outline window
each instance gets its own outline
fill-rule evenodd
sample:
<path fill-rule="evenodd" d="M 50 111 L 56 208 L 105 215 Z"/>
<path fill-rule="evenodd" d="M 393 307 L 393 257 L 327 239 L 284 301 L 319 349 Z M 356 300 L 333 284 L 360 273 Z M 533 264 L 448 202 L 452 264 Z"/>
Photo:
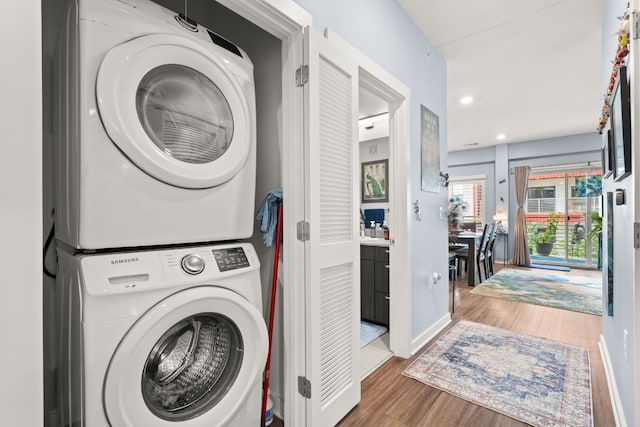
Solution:
<path fill-rule="evenodd" d="M 556 210 L 556 186 L 540 186 L 538 187 L 529 187 L 527 197 L 527 212 L 547 212 Z"/>
<path fill-rule="evenodd" d="M 533 198 L 537 199 L 544 198 L 555 198 L 555 187 L 534 187 L 528 189 L 528 198 Z"/>
<path fill-rule="evenodd" d="M 465 213 L 464 222 L 476 222 L 485 223 L 484 190 L 485 192 L 485 178 L 469 177 L 462 177 L 458 178 L 452 178 L 448 188 L 448 192 L 449 198 L 455 195 L 461 196 L 463 200 L 467 202 L 469 207 Z"/>

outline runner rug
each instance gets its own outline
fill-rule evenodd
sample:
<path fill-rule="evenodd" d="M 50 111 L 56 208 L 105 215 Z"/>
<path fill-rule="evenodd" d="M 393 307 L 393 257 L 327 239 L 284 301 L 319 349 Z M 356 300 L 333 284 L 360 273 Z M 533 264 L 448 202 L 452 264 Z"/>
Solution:
<path fill-rule="evenodd" d="M 562 343 L 517 333 L 468 321 L 461 320 L 438 339 L 404 371 L 404 375 L 474 403 L 534 426 L 574 426 L 591 427 L 592 421 L 590 371 L 588 350 Z"/>
<path fill-rule="evenodd" d="M 602 313 L 602 279 L 598 277 L 589 277 L 545 271 L 533 271 L 518 269 L 503 269 L 474 288 L 470 293 L 486 296 L 501 298 L 521 302 L 599 315 Z"/>

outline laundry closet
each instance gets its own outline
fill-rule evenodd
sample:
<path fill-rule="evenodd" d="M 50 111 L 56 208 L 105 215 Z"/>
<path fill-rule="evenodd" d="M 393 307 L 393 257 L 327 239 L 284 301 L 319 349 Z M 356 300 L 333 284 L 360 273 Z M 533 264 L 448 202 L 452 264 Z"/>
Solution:
<path fill-rule="evenodd" d="M 269 191 L 282 186 L 280 161 L 281 151 L 278 118 L 281 102 L 282 61 L 280 41 L 217 3 L 203 0 L 190 0 L 186 11 L 184 1 L 162 1 L 156 3 L 180 14 L 222 37 L 218 44 L 225 45 L 225 39 L 246 52 L 254 66 L 253 75 L 255 88 L 256 120 L 256 197 L 238 204 L 235 200 L 246 199 L 247 194 L 236 188 L 233 200 L 226 201 L 222 197 L 216 204 L 219 214 L 214 210 L 205 214 L 213 224 L 223 216 L 251 218 L 254 232 L 252 237 L 214 248 L 214 259 L 220 256 L 227 257 L 233 262 L 243 257 L 237 258 L 238 250 L 245 253 L 250 264 L 254 263 L 251 253 L 255 247 L 261 268 L 259 272 L 260 280 L 252 283 L 261 283 L 262 300 L 258 304 L 263 305 L 262 310 L 268 316 L 268 301 L 274 248 L 265 247 L 259 223 L 254 220 L 257 210 Z M 53 308 L 60 305 L 60 295 L 56 296 L 55 282 L 51 277 L 56 271 L 55 244 L 49 239 L 45 264 L 49 275 L 45 280 L 44 305 L 45 425 L 57 425 L 59 419 L 68 408 L 60 409 L 60 397 L 56 391 L 58 371 L 63 368 L 56 363 L 57 353 L 75 363 L 83 363 L 67 353 L 65 341 L 59 342 L 59 332 L 56 328 L 59 313 Z M 43 141 L 44 164 L 43 168 L 44 194 L 43 224 L 47 232 L 53 227 L 54 182 L 63 180 L 54 178 L 57 163 L 68 169 L 68 165 L 61 162 L 53 145 L 54 135 L 56 131 L 56 103 L 61 91 L 57 80 L 60 76 L 59 64 L 55 63 L 55 43 L 45 43 L 43 47 L 44 57 L 43 65 L 45 130 Z M 111 247 L 123 253 L 119 247 L 153 246 L 155 242 L 147 241 L 135 242 L 135 236 L 131 242 L 108 241 L 118 230 L 109 233 L 109 225 L 101 230 L 99 224 L 92 225 L 98 232 L 107 231 L 95 246 L 86 246 L 74 237 L 63 237 L 66 223 L 57 226 L 61 230 L 56 237 L 64 240 L 63 245 L 89 248 L 92 252 Z M 278 302 L 271 368 L 271 394 L 283 400 L 282 381 L 282 339 L 279 330 L 282 324 L 282 304 Z M 50 13 L 44 12 L 43 34 L 56 40 L 64 22 L 65 0 L 55 2 L 45 2 L 44 8 L 51 8 Z M 263 348 L 251 349 L 252 345 L 261 345 L 263 338 L 246 329 L 242 333 L 247 339 L 244 358 L 249 359 L 262 352 Z M 73 275 L 74 261 L 62 252 L 58 258 L 60 263 L 59 274 Z M 220 229 L 212 235 L 223 237 L 215 240 L 227 240 L 223 234 L 231 229 L 231 235 L 237 233 L 220 221 Z M 194 258 L 195 264 L 191 265 L 183 260 L 182 269 L 199 268 L 202 261 Z M 121 258 L 110 262 L 128 262 L 134 258 L 125 253 Z M 62 299 L 68 298 L 73 306 L 79 302 L 71 295 L 63 295 Z M 172 253 L 167 253 L 166 257 L 182 256 L 177 249 Z M 159 228 L 159 234 L 172 232 L 169 227 Z M 95 195 L 108 202 L 108 193 Z M 198 239 L 192 236 L 187 239 L 192 245 Z M 174 248 L 180 241 L 180 236 L 175 235 Z M 63 91 L 68 95 L 73 90 L 66 86 Z M 244 133 L 245 129 L 236 128 L 236 134 Z M 117 357 L 111 363 L 111 368 L 118 364 Z M 247 289 L 248 295 L 256 295 L 252 290 Z M 135 202 L 127 206 L 135 210 Z M 72 409 L 71 417 L 75 417 L 76 409 Z M 113 178 L 117 179 L 118 173 L 115 169 Z M 227 249 L 234 251 L 233 255 L 227 254 Z M 176 213 L 176 220 L 180 221 L 180 214 Z M 154 221 L 153 215 L 149 215 L 148 220 Z M 176 201 L 176 207 L 185 202 Z M 250 242 L 254 248 L 243 245 Z M 240 369 L 239 379 L 244 380 Z M 167 244 L 169 240 L 155 243 Z M 99 213 L 91 215 L 99 219 Z M 259 370 L 261 379 L 263 364 Z M 64 407 L 68 400 L 62 399 Z M 78 394 L 71 399 L 80 399 Z M 63 376 L 74 374 L 63 372 Z M 161 216 L 167 212 L 157 212 Z M 134 269 L 129 269 L 136 277 Z M 226 283 L 234 283 L 230 278 Z M 92 379 L 101 383 L 102 379 Z M 212 397 L 212 402 L 220 398 Z M 257 388 L 251 395 L 258 393 Z M 238 234 L 247 234 L 243 230 Z M 240 123 L 245 127 L 251 125 Z"/>

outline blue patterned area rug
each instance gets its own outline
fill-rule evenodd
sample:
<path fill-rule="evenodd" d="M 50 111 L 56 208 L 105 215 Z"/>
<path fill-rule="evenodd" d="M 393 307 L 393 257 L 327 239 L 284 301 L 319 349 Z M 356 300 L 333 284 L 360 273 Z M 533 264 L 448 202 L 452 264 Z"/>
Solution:
<path fill-rule="evenodd" d="M 554 272 L 536 271 L 517 269 L 503 269 L 474 288 L 470 293 L 486 296 L 501 298 L 521 302 L 593 314 L 602 315 L 602 279 L 598 277 L 588 277 Z"/>
<path fill-rule="evenodd" d="M 534 426 L 592 426 L 592 412 L 589 355 L 586 349 L 562 343 L 526 335 L 472 322 L 461 320 L 444 334 L 403 371 L 404 375 L 474 403 Z"/>

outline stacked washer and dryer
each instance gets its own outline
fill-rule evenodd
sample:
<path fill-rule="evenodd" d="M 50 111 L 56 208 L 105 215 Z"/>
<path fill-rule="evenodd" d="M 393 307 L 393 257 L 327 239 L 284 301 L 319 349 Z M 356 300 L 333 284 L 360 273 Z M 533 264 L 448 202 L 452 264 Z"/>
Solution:
<path fill-rule="evenodd" d="M 258 257 L 252 245 L 237 241 L 253 234 L 256 161 L 255 99 L 252 63 L 241 48 L 193 21 L 146 0 L 70 0 L 58 49 L 58 119 L 56 173 L 56 237 L 58 244 L 57 304 L 59 309 L 60 344 L 58 386 L 62 426 L 256 426 L 260 424 L 261 388 L 267 349 L 267 333 L 261 310 L 262 300 Z"/>

